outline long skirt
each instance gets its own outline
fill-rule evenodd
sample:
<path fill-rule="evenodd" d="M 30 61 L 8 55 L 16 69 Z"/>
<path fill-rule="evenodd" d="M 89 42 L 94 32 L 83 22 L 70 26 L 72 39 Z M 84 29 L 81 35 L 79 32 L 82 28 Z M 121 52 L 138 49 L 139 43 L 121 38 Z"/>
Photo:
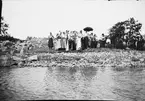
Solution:
<path fill-rule="evenodd" d="M 49 48 L 52 48 L 53 46 L 53 39 L 51 38 L 49 38 L 48 45 Z"/>
<path fill-rule="evenodd" d="M 81 45 L 83 51 L 84 48 L 84 37 L 82 37 L 81 40 Z"/>
<path fill-rule="evenodd" d="M 94 48 L 94 42 L 95 41 L 91 40 L 91 48 Z"/>
<path fill-rule="evenodd" d="M 61 40 L 61 48 L 66 48 L 66 40 L 67 39 L 63 38 Z"/>
<path fill-rule="evenodd" d="M 76 50 L 76 44 L 74 40 L 69 40 L 69 50 Z"/>
<path fill-rule="evenodd" d="M 136 49 L 139 50 L 143 50 L 144 45 L 144 41 L 142 39 L 141 41 L 137 41 L 136 44 Z"/>
<path fill-rule="evenodd" d="M 98 43 L 99 42 L 95 40 L 94 43 L 94 48 L 97 48 Z"/>
<path fill-rule="evenodd" d="M 61 47 L 61 39 L 57 39 L 56 42 L 55 50 L 56 49 L 62 48 Z"/>
<path fill-rule="evenodd" d="M 105 45 L 106 41 L 101 41 L 100 46 L 100 47 L 105 48 Z"/>
<path fill-rule="evenodd" d="M 84 49 L 87 49 L 89 46 L 89 39 L 86 35 L 86 37 L 84 37 Z"/>
<path fill-rule="evenodd" d="M 69 51 L 69 41 L 70 40 L 66 39 L 66 51 Z"/>
<path fill-rule="evenodd" d="M 80 50 L 81 48 L 81 38 L 76 38 L 76 50 Z"/>

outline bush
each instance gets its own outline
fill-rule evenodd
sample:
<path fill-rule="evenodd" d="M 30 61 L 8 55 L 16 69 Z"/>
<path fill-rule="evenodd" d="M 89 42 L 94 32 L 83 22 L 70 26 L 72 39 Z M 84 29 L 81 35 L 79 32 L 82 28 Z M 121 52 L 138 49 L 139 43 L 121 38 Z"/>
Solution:
<path fill-rule="evenodd" d="M 22 40 L 15 38 L 11 36 L 0 36 L 0 40 L 3 41 L 4 41 L 8 40 L 13 42 L 22 41 Z"/>

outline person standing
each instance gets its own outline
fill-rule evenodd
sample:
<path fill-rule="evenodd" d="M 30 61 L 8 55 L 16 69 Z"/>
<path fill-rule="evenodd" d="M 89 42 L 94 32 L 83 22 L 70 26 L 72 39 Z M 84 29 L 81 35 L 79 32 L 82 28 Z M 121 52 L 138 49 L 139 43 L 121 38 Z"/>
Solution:
<path fill-rule="evenodd" d="M 87 32 L 86 42 L 87 44 L 86 48 L 90 48 L 91 46 L 91 39 L 90 34 L 91 33 Z"/>
<path fill-rule="evenodd" d="M 89 40 L 87 32 L 85 32 L 84 35 L 84 49 L 87 49 L 89 45 Z"/>
<path fill-rule="evenodd" d="M 64 31 L 61 36 L 61 47 L 62 49 L 66 49 L 66 35 Z"/>
<path fill-rule="evenodd" d="M 60 48 L 61 48 L 61 38 L 59 33 L 57 33 L 56 38 L 56 44 L 55 48 L 56 50 Z"/>
<path fill-rule="evenodd" d="M 106 46 L 107 48 L 111 48 L 111 43 L 110 36 L 107 36 L 106 42 Z"/>
<path fill-rule="evenodd" d="M 71 31 L 68 36 L 69 48 L 69 50 L 73 50 L 73 32 Z"/>
<path fill-rule="evenodd" d="M 50 31 L 50 35 L 48 37 L 48 45 L 49 49 L 52 49 L 54 45 L 53 42 L 54 37 Z"/>
<path fill-rule="evenodd" d="M 105 48 L 106 39 L 104 33 L 102 33 L 101 42 L 101 47 Z"/>
<path fill-rule="evenodd" d="M 77 34 L 76 39 L 76 50 L 81 50 L 81 36 L 82 32 L 80 31 L 81 32 Z"/>
<path fill-rule="evenodd" d="M 63 39 L 63 35 L 62 34 L 64 33 L 60 32 L 60 39 L 61 49 L 64 48 Z"/>
<path fill-rule="evenodd" d="M 66 51 L 69 51 L 69 32 L 66 32 Z"/>
<path fill-rule="evenodd" d="M 93 37 L 94 36 L 92 32 L 90 35 L 90 44 L 91 48 L 94 48 L 94 42 L 95 44 Z"/>
<path fill-rule="evenodd" d="M 81 47 L 83 51 L 84 49 L 85 45 L 84 42 L 85 44 L 84 39 L 84 35 L 81 30 L 82 35 L 81 33 Z"/>
<path fill-rule="evenodd" d="M 96 34 L 93 35 L 94 44 L 94 48 L 97 48 L 98 42 L 98 40 Z"/>
<path fill-rule="evenodd" d="M 75 30 L 73 33 L 73 50 L 76 50 L 76 38 L 77 32 Z"/>

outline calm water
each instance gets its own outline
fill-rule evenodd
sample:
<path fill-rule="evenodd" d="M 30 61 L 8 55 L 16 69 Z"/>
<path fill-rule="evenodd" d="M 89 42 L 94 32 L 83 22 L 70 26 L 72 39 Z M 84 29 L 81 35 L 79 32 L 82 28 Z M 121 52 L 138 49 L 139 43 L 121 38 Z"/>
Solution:
<path fill-rule="evenodd" d="M 93 67 L 81 69 L 75 68 L 69 68 L 59 67 L 53 68 L 43 67 L 34 67 L 36 68 L 30 67 L 26 67 L 24 68 L 15 68 L 11 69 L 1 68 L 0 71 L 0 100 L 11 100 L 9 101 L 16 100 L 29 100 L 50 99 L 85 99 L 110 100 L 131 101 L 145 101 L 145 70 L 143 69 L 130 70 L 118 71 L 112 70 L 111 67 L 99 67 L 93 68 Z"/>

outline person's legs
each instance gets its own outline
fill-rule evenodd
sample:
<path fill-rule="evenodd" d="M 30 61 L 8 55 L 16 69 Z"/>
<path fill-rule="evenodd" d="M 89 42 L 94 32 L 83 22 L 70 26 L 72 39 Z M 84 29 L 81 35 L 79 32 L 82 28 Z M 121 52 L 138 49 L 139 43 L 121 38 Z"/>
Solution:
<path fill-rule="evenodd" d="M 91 48 L 94 48 L 94 41 L 91 41 Z"/>
<path fill-rule="evenodd" d="M 76 50 L 76 44 L 74 40 L 73 41 L 73 50 Z"/>
<path fill-rule="evenodd" d="M 83 51 L 84 48 L 84 38 L 82 36 L 81 41 L 81 47 Z"/>
<path fill-rule="evenodd" d="M 103 41 L 103 48 L 105 48 L 105 43 L 107 42 Z"/>
<path fill-rule="evenodd" d="M 89 46 L 89 40 L 87 36 L 86 39 L 86 50 Z"/>
<path fill-rule="evenodd" d="M 85 50 L 87 45 L 86 42 L 86 37 L 84 37 L 84 48 Z"/>
<path fill-rule="evenodd" d="M 74 44 L 73 45 L 73 40 L 68 41 L 70 42 L 70 48 L 68 49 L 73 50 Z"/>
<path fill-rule="evenodd" d="M 94 41 L 94 48 L 97 48 L 97 41 Z"/>

